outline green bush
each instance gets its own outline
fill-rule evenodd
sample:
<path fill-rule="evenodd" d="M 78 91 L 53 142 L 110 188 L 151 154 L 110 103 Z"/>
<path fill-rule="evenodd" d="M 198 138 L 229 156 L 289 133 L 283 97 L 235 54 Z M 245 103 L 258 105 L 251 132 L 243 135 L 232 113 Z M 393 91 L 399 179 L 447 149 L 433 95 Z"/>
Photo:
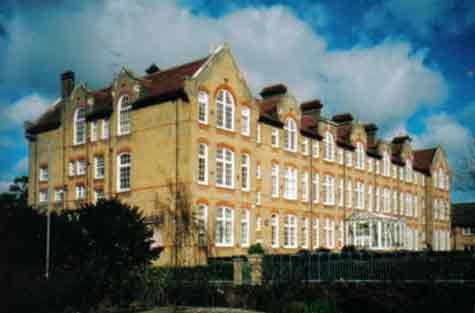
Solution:
<path fill-rule="evenodd" d="M 251 254 L 263 254 L 266 252 L 260 243 L 256 243 L 256 244 L 251 245 L 248 250 L 248 253 Z"/>

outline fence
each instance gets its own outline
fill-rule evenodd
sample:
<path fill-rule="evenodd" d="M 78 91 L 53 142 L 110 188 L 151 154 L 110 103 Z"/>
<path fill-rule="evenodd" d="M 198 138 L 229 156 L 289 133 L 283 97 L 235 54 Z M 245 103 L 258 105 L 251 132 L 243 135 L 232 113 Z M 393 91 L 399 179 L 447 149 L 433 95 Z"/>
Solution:
<path fill-rule="evenodd" d="M 459 282 L 470 281 L 475 281 L 475 254 L 454 252 L 444 253 L 410 253 L 384 254 L 364 253 L 353 252 L 349 253 L 323 253 L 288 255 L 265 255 L 262 260 L 262 274 L 263 282 L 272 283 L 283 283 L 293 281 L 319 282 L 328 281 L 369 282 L 388 281 L 444 281 L 448 282 L 455 281 Z"/>

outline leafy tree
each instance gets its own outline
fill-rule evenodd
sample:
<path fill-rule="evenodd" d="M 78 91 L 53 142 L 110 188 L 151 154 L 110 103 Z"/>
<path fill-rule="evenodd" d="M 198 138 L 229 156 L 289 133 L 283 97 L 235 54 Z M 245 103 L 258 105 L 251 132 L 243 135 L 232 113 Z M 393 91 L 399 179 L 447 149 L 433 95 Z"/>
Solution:
<path fill-rule="evenodd" d="M 150 246 L 152 231 L 146 224 L 144 218 L 136 207 L 131 207 L 116 200 L 107 200 L 92 204 L 87 204 L 77 210 L 64 212 L 53 216 L 52 257 L 52 274 L 66 281 L 75 280 L 75 286 L 82 291 L 80 298 L 75 292 L 76 305 L 78 309 L 86 309 L 107 297 L 114 303 L 129 299 L 132 292 L 128 288 L 134 278 L 137 269 L 149 264 L 152 260 L 157 258 L 160 251 Z"/>

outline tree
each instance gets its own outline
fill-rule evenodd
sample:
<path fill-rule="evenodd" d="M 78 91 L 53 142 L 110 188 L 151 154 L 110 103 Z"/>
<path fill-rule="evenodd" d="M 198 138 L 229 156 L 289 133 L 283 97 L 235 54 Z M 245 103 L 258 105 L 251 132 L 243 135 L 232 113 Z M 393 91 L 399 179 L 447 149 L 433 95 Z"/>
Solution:
<path fill-rule="evenodd" d="M 52 278 L 56 276 L 65 283 L 73 283 L 71 298 L 74 302 L 74 309 L 87 310 L 96 305 L 105 298 L 109 298 L 114 303 L 118 303 L 131 297 L 127 294 L 129 285 L 132 280 L 136 269 L 147 265 L 159 256 L 160 250 L 151 247 L 152 230 L 146 225 L 144 218 L 137 208 L 124 204 L 117 200 L 107 200 L 92 204 L 87 204 L 76 210 L 53 215 L 52 258 Z M 75 291 L 80 290 L 80 295 Z"/>

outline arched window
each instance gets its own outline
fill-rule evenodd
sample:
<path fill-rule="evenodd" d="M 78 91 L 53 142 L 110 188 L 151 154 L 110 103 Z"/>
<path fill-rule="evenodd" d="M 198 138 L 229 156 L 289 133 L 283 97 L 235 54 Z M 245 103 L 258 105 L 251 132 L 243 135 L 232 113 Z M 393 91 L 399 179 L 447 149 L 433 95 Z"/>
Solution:
<path fill-rule="evenodd" d="M 117 188 L 118 192 L 120 192 L 129 191 L 131 186 L 131 155 L 128 153 L 123 153 L 118 156 L 118 163 Z"/>
<path fill-rule="evenodd" d="M 387 151 L 384 151 L 383 154 L 383 175 L 386 176 L 390 176 L 390 162 L 389 155 Z"/>
<path fill-rule="evenodd" d="M 357 142 L 356 145 L 356 156 L 357 158 L 356 163 L 356 167 L 359 169 L 364 169 L 365 159 L 365 153 L 363 144 L 361 142 Z"/>
<path fill-rule="evenodd" d="M 332 161 L 334 160 L 334 139 L 332 134 L 331 133 L 327 131 L 325 134 L 324 141 L 325 148 L 324 157 L 325 160 Z"/>
<path fill-rule="evenodd" d="M 227 130 L 232 131 L 234 130 L 234 100 L 232 94 L 228 90 L 222 89 L 217 92 L 216 104 L 217 110 L 216 108 L 217 127 Z"/>
<path fill-rule="evenodd" d="M 131 109 L 132 107 L 130 103 L 129 104 L 129 99 L 127 95 L 125 95 L 120 98 L 119 102 L 118 119 L 118 135 L 120 135 L 129 134 L 131 130 Z"/>
<path fill-rule="evenodd" d="M 297 148 L 297 128 L 296 123 L 293 119 L 289 118 L 288 118 L 285 125 L 284 130 L 284 149 L 291 151 L 296 152 Z"/>
<path fill-rule="evenodd" d="M 85 143 L 85 108 L 81 107 L 76 109 L 74 116 L 74 144 L 81 144 Z"/>

